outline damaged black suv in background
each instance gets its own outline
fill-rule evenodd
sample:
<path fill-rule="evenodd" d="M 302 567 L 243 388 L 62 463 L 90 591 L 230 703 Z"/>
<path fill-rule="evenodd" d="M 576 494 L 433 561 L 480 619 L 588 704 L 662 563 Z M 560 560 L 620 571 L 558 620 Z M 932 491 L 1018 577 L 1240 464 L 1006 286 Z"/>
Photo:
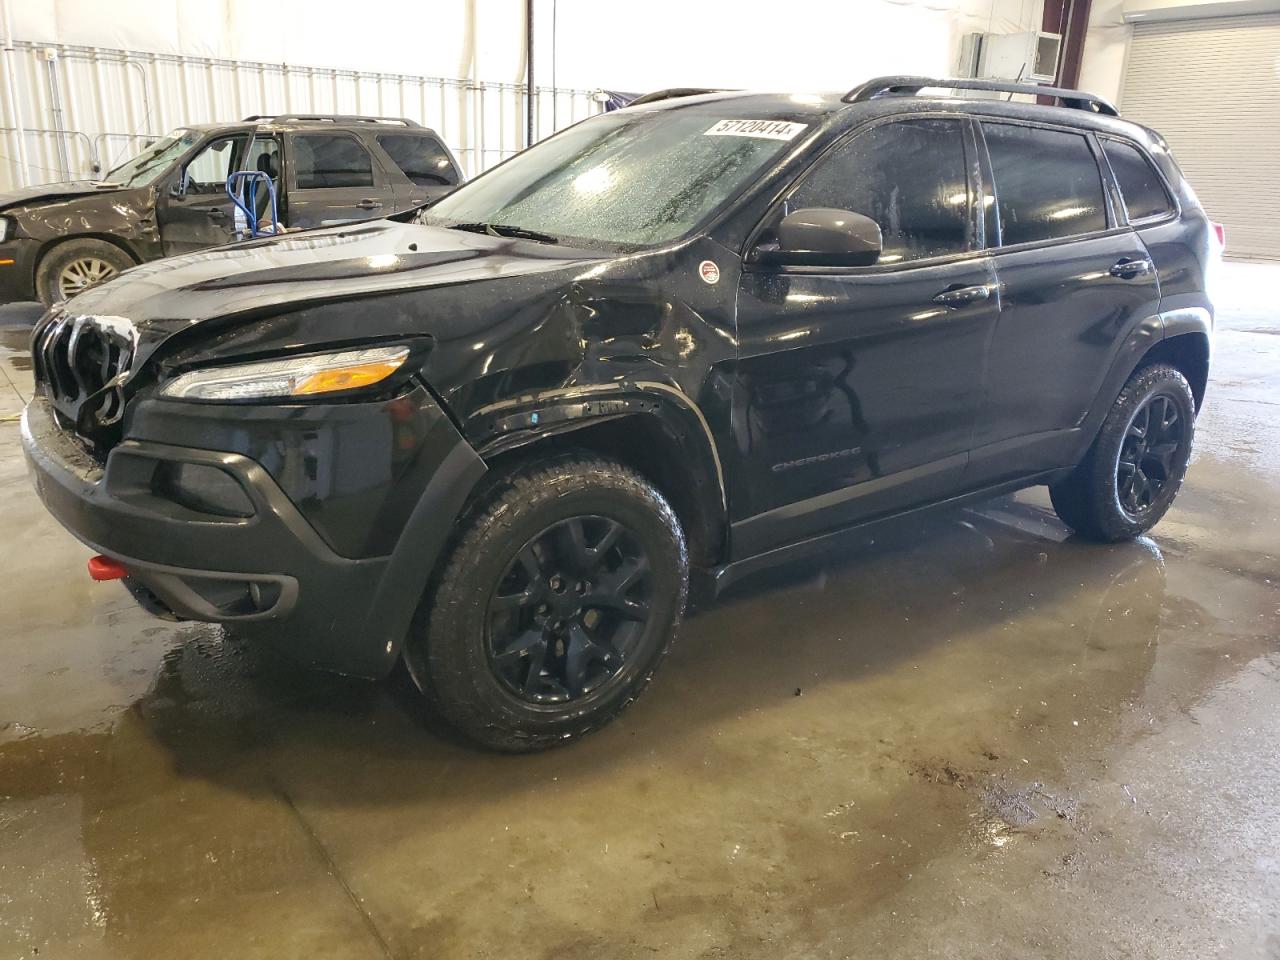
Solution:
<path fill-rule="evenodd" d="M 147 607 L 166 616 L 224 623 L 317 666 L 376 678 L 403 658 L 431 708 L 473 741 L 506 751 L 542 748 L 599 728 L 640 693 L 668 650 L 691 584 L 711 595 L 742 574 L 836 543 L 848 530 L 913 511 L 1045 483 L 1063 521 L 1083 536 L 1107 542 L 1141 535 L 1165 514 L 1183 478 L 1207 378 L 1213 310 L 1205 286 L 1222 244 L 1160 137 L 1083 93 L 973 81 L 882 78 L 841 95 L 659 95 L 565 129 L 414 215 L 234 245 L 141 266 L 48 312 L 32 334 L 38 392 L 24 415 L 23 442 L 41 495 L 52 514 L 95 551 L 94 575 L 120 578 Z M 937 86 L 1055 95 L 1062 107 L 928 94 Z"/>
<path fill-rule="evenodd" d="M 0 194 L 0 302 L 37 299 L 52 305 L 140 263 L 226 243 L 243 233 L 246 219 L 225 191 L 230 174 L 256 171 L 266 174 L 275 186 L 280 228 L 294 230 L 364 220 L 418 207 L 451 191 L 463 178 L 454 157 L 435 132 L 406 119 L 309 115 L 272 117 L 252 116 L 237 124 L 203 124 L 178 129 L 97 180 L 51 183 Z M 255 196 L 256 216 L 272 223 L 267 189 L 258 189 Z"/>

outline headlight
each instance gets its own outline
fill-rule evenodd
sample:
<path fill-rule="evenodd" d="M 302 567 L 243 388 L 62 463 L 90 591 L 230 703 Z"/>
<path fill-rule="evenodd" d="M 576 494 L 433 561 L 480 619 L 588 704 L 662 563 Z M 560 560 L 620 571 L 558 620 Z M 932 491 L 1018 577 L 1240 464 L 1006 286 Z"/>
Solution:
<path fill-rule="evenodd" d="M 15 223 L 14 219 L 10 217 L 0 216 L 0 242 L 5 242 L 12 238 L 15 231 Z"/>
<path fill-rule="evenodd" d="M 409 349 L 403 346 L 364 349 L 199 369 L 182 374 L 165 384 L 158 394 L 164 397 L 197 400 L 232 400 L 303 397 L 358 389 L 378 383 L 397 371 L 408 357 Z"/>

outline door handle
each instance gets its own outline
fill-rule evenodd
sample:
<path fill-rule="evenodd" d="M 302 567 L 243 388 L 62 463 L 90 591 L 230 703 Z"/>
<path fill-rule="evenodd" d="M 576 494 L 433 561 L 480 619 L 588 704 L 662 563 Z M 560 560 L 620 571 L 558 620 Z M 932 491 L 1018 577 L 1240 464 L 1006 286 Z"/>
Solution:
<path fill-rule="evenodd" d="M 225 219 L 229 216 L 225 210 L 218 208 L 210 208 L 206 210 L 207 217 L 213 220 L 220 220 Z"/>
<path fill-rule="evenodd" d="M 975 285 L 971 286 L 948 288 L 932 298 L 933 302 L 950 307 L 957 307 L 989 298 L 991 294 L 991 288 L 987 285 Z"/>
<path fill-rule="evenodd" d="M 374 198 L 365 198 L 355 205 L 357 208 L 367 210 L 377 209 L 382 207 L 382 203 Z"/>
<path fill-rule="evenodd" d="M 1132 259 L 1124 258 L 1113 265 L 1109 272 L 1111 276 L 1123 279 L 1131 279 L 1148 274 L 1153 270 L 1153 262 L 1149 259 Z"/>

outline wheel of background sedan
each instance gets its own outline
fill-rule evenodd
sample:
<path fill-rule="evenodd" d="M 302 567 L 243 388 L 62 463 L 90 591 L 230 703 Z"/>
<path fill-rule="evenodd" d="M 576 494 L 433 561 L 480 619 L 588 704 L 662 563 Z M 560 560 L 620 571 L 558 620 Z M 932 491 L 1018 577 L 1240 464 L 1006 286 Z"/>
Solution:
<path fill-rule="evenodd" d="M 431 711 L 474 742 L 502 751 L 526 752 L 573 740 L 606 724 L 642 691 L 668 650 L 684 610 L 689 579 L 685 536 L 669 503 L 645 478 L 621 464 L 592 455 L 568 453 L 534 461 L 495 477 L 459 526 L 454 546 L 436 582 L 428 588 L 406 644 L 406 662 Z"/>
<path fill-rule="evenodd" d="M 1078 534 L 1108 543 L 1137 537 L 1155 525 L 1169 509 L 1183 480 L 1189 459 L 1194 435 L 1195 401 L 1186 377 L 1172 367 L 1160 364 L 1140 368 L 1130 379 L 1115 402 L 1086 457 L 1065 480 L 1050 487 L 1051 500 L 1059 517 Z"/>
<path fill-rule="evenodd" d="M 134 266 L 134 262 L 126 252 L 106 241 L 89 238 L 79 238 L 62 242 L 45 253 L 36 268 L 36 292 L 39 299 L 48 305 L 67 299 L 118 274 L 129 267 Z"/>

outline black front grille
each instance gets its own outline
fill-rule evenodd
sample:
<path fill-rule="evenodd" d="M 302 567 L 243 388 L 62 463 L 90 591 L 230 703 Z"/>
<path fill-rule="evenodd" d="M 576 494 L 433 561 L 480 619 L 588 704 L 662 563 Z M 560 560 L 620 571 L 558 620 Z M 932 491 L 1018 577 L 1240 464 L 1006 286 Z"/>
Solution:
<path fill-rule="evenodd" d="M 130 368 L 136 345 L 132 327 L 125 322 L 103 320 L 90 316 L 54 314 L 34 333 L 32 344 L 34 373 L 37 381 L 60 414 L 74 425 L 78 433 L 90 436 L 117 423 L 123 411 L 122 384 Z"/>

